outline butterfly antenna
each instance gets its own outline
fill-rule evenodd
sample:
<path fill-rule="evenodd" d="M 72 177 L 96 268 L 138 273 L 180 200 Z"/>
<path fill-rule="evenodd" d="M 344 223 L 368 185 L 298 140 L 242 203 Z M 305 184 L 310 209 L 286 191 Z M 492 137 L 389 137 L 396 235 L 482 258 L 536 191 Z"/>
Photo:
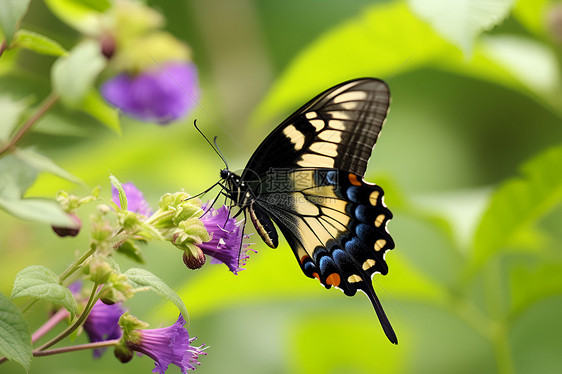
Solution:
<path fill-rule="evenodd" d="M 198 131 L 217 154 L 225 164 L 226 168 L 227 169 L 228 169 L 228 165 L 226 161 L 221 152 L 217 150 L 210 141 L 199 128 L 196 123 L 197 120 L 195 118 L 194 122 L 194 126 L 197 130 Z M 216 145 L 216 136 L 215 138 L 215 147 Z"/>
<path fill-rule="evenodd" d="M 215 136 L 213 142 L 215 146 L 215 148 L 217 152 L 225 164 L 227 170 L 229 170 L 228 165 L 225 158 L 224 157 L 221 152 L 219 146 L 218 148 L 217 140 L 217 136 Z"/>

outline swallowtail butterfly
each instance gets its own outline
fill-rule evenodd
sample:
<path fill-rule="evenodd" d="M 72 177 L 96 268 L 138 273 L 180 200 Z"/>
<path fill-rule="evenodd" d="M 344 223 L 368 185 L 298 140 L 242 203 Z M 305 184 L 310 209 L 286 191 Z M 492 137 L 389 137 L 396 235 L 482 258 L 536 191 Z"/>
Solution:
<path fill-rule="evenodd" d="M 363 78 L 341 83 L 323 92 L 304 105 L 276 128 L 259 146 L 239 176 L 226 168 L 221 173 L 223 192 L 236 206 L 249 215 L 259 235 L 268 246 L 276 249 L 279 241 L 275 223 L 292 249 L 305 275 L 319 280 L 326 288 L 337 287 L 350 297 L 360 290 L 367 295 L 373 305 L 386 336 L 392 343 L 397 344 L 397 337 L 372 286 L 372 276 L 376 273 L 387 274 L 388 268 L 384 254 L 395 246 L 386 226 L 392 214 L 383 202 L 383 190 L 378 186 L 363 180 L 368 161 L 388 111 L 390 96 L 387 84 L 379 79 Z"/>

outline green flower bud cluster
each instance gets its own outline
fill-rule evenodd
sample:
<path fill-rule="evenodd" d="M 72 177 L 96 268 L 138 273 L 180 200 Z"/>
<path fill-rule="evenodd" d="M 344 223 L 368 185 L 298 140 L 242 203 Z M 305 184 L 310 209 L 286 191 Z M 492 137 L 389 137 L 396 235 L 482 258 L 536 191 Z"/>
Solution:
<path fill-rule="evenodd" d="M 191 198 L 190 195 L 184 192 L 178 192 L 173 194 L 168 193 L 162 196 L 159 203 L 159 209 L 145 223 L 149 223 L 159 232 L 163 239 L 171 242 L 178 248 L 192 252 L 196 251 L 196 245 L 206 241 L 210 240 L 210 236 L 199 218 L 203 213 L 200 200 Z"/>
<path fill-rule="evenodd" d="M 75 213 L 77 208 L 81 207 L 80 206 L 98 199 L 100 192 L 100 187 L 98 186 L 92 190 L 91 194 L 87 196 L 83 197 L 79 197 L 75 195 L 70 194 L 66 191 L 62 190 L 57 193 L 55 198 L 57 202 L 65 212 L 71 213 Z"/>
<path fill-rule="evenodd" d="M 119 321 L 123 334 L 123 341 L 126 341 L 135 343 L 139 342 L 140 336 L 138 330 L 148 328 L 149 324 L 143 321 L 132 315 L 128 311 L 120 317 Z"/>

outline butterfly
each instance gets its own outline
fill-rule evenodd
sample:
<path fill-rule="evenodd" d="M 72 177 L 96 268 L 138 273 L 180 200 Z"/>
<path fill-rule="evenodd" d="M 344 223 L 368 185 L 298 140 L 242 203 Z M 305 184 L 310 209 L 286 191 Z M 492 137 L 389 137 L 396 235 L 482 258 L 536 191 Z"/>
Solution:
<path fill-rule="evenodd" d="M 394 242 L 387 229 L 387 223 L 393 216 L 384 203 L 382 188 L 363 179 L 371 152 L 377 140 L 389 108 L 390 95 L 388 86 L 384 81 L 371 78 L 361 78 L 341 83 L 323 92 L 304 105 L 273 130 L 259 146 L 240 175 L 225 169 L 221 170 L 223 192 L 240 210 L 249 215 L 258 234 L 269 247 L 276 248 L 280 242 L 275 224 L 287 241 L 306 276 L 317 279 L 327 288 L 335 286 L 351 297 L 359 290 L 364 292 L 371 301 L 385 334 L 392 343 L 397 344 L 397 337 L 373 288 L 372 277 L 375 273 L 387 274 L 386 252 L 394 248 Z"/>

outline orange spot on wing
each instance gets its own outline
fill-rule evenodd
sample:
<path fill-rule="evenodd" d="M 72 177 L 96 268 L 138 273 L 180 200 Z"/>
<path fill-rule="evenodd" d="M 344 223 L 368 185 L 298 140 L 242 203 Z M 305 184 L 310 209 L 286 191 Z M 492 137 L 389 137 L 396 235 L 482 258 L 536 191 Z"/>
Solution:
<path fill-rule="evenodd" d="M 315 272 L 311 274 L 313 275 L 313 276 L 320 281 L 321 281 L 319 276 L 318 273 Z"/>
<path fill-rule="evenodd" d="M 307 254 L 303 255 L 300 259 L 300 263 L 303 264 L 304 264 L 305 261 L 310 258 L 309 255 L 305 255 Z"/>
<path fill-rule="evenodd" d="M 327 277 L 326 282 L 327 284 L 332 285 L 336 287 L 339 286 L 340 282 L 340 278 L 339 274 L 335 273 L 332 273 Z"/>
<path fill-rule="evenodd" d="M 354 174 L 350 174 L 352 173 L 348 174 L 348 178 L 351 184 L 356 186 L 360 186 L 362 184 L 361 181 L 359 181 L 357 176 Z"/>

